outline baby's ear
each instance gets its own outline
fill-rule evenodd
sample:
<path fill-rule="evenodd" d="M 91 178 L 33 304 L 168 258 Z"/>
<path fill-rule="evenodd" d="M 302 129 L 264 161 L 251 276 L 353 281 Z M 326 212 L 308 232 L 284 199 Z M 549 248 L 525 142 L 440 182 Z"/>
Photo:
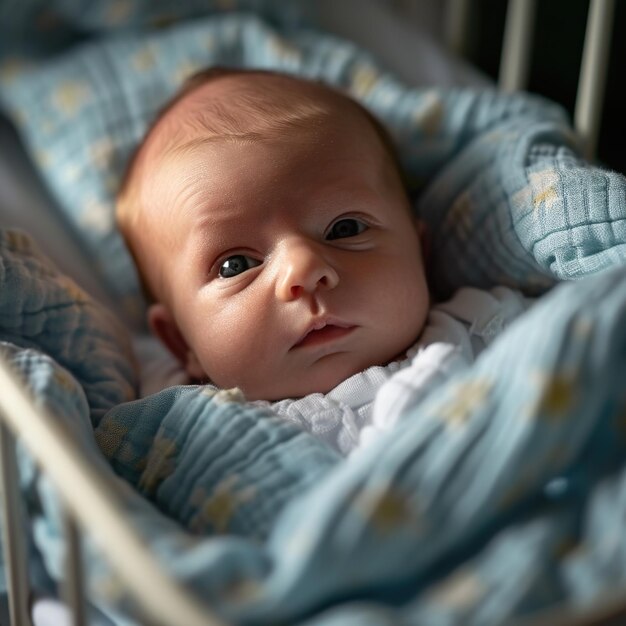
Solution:
<path fill-rule="evenodd" d="M 158 303 L 150 306 L 148 310 L 148 324 L 153 333 L 167 348 L 181 364 L 192 379 L 204 379 L 205 375 L 201 366 L 195 354 L 190 348 L 180 331 L 174 317 L 169 309 L 163 303 Z"/>

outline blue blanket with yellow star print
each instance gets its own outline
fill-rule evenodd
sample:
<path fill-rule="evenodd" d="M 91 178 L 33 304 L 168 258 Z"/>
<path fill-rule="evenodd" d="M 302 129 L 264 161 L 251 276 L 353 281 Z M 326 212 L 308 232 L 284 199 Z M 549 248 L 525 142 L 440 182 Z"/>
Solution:
<path fill-rule="evenodd" d="M 122 491 L 130 524 L 138 527 L 165 567 L 226 618 L 238 623 L 376 624 L 423 623 L 499 624 L 507 618 L 561 603 L 585 604 L 624 580 L 626 573 L 620 554 L 626 448 L 626 271 L 621 266 L 579 281 L 558 285 L 504 334 L 469 370 L 409 408 L 397 428 L 347 463 L 317 439 L 261 409 L 239 402 L 229 394 L 194 386 L 171 388 L 141 400 L 134 400 L 135 372 L 125 335 L 112 318 L 39 255 L 26 235 L 6 230 L 0 234 L 0 314 L 4 354 L 32 390 L 37 403 L 68 425 L 86 454 Z M 20 456 L 22 488 L 29 496 L 34 542 L 50 573 L 58 575 L 61 539 L 57 502 L 23 449 Z M 114 618 L 118 609 L 101 578 L 112 574 L 90 548 L 87 570 L 101 582 L 94 586 L 95 601 Z"/>
<path fill-rule="evenodd" d="M 136 372 L 126 333 L 109 314 L 52 267 L 24 234 L 0 230 L 0 339 L 3 353 L 31 390 L 37 404 L 65 423 L 88 458 L 119 492 L 130 525 L 137 527 L 164 568 L 228 621 L 243 624 L 432 624 L 495 625 L 553 606 L 583 606 L 626 582 L 622 522 L 626 509 L 626 266 L 624 262 L 626 210 L 625 178 L 584 163 L 566 143 L 568 132 L 558 113 L 539 121 L 538 108 L 532 115 L 477 129 L 436 173 L 420 198 L 418 208 L 433 227 L 441 294 L 453 285 L 443 259 L 451 257 L 456 268 L 480 262 L 485 281 L 501 256 L 520 272 L 491 278 L 530 288 L 568 279 L 549 290 L 467 369 L 407 407 L 398 426 L 347 462 L 319 440 L 264 409 L 241 402 L 236 395 L 199 386 L 176 386 L 142 399 L 136 399 Z M 53 580 L 60 577 L 63 544 L 59 508 L 53 490 L 23 449 L 19 450 L 21 487 L 28 505 L 33 552 Z M 89 543 L 87 567 L 93 603 L 117 622 L 126 606 L 105 562 Z M 503 105 L 496 95 L 453 94 L 441 100 L 444 120 L 451 102 L 466 103 L 464 118 L 449 114 L 448 132 L 463 130 L 487 102 Z M 509 234 L 489 249 L 469 235 L 480 230 Z"/>

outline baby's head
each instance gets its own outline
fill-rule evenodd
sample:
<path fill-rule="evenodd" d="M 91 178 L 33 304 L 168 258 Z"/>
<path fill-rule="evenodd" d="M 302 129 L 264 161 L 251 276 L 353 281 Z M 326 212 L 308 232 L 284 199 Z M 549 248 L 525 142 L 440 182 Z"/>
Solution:
<path fill-rule="evenodd" d="M 418 226 L 413 217 L 391 146 L 383 129 L 358 103 L 322 84 L 262 71 L 210 71 L 196 76 L 159 117 L 132 161 L 118 200 L 118 221 L 153 301 L 148 312 L 150 327 L 180 361 L 192 379 L 208 380 L 221 387 L 239 387 L 249 399 L 271 400 L 329 391 L 345 378 L 374 364 L 385 364 L 408 348 L 422 330 L 429 303 Z"/>

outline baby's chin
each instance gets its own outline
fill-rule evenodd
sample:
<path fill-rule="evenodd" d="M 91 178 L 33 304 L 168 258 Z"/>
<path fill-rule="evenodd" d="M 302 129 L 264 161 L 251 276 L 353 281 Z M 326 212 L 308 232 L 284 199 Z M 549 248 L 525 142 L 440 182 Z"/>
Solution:
<path fill-rule="evenodd" d="M 406 349 L 392 358 L 388 358 L 353 362 L 354 363 L 342 363 L 338 368 L 336 365 L 309 371 L 303 372 L 298 376 L 293 376 L 287 379 L 268 381 L 264 384 L 247 386 L 243 385 L 239 387 L 248 401 L 254 401 L 259 400 L 272 402 L 287 399 L 296 399 L 313 394 L 324 394 L 328 393 L 352 376 L 370 367 L 380 365 L 386 365 L 395 360 L 399 360 L 404 357 Z"/>
<path fill-rule="evenodd" d="M 290 382 L 286 381 L 282 384 L 278 386 L 274 385 L 269 385 L 265 388 L 248 390 L 244 387 L 240 388 L 247 400 L 252 401 L 267 401 L 271 402 L 289 399 L 298 399 L 315 393 L 324 394 L 328 393 L 346 379 L 350 377 L 350 375 L 344 378 L 338 377 L 327 382 L 325 384 L 307 381 L 305 382 Z"/>

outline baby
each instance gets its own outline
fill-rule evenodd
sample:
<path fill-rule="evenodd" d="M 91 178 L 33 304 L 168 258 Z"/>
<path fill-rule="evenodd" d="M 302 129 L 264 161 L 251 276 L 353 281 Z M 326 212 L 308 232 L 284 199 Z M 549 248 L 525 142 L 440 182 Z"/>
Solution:
<path fill-rule="evenodd" d="M 390 140 L 382 127 L 363 107 L 334 89 L 315 82 L 271 72 L 213 69 L 195 75 L 158 118 L 132 160 L 118 197 L 118 224 L 134 257 L 151 301 L 148 317 L 150 327 L 182 365 L 191 380 L 208 381 L 221 388 L 239 387 L 249 400 L 277 400 L 328 392 L 341 382 L 372 365 L 383 365 L 402 357 L 422 331 L 430 307 L 419 225 L 412 213 Z"/>

